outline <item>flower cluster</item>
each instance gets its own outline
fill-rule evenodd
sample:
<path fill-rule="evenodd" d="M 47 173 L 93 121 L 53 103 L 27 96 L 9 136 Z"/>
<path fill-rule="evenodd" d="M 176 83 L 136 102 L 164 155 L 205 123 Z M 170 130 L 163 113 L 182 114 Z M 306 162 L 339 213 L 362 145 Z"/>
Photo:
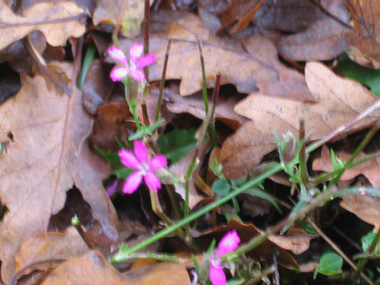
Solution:
<path fill-rule="evenodd" d="M 209 276 L 210 280 L 213 285 L 222 285 L 226 284 L 226 276 L 224 272 L 223 268 L 228 267 L 222 263 L 221 258 L 222 256 L 231 252 L 235 250 L 240 242 L 240 239 L 235 229 L 234 231 L 229 232 L 223 237 L 218 246 L 216 251 L 211 254 L 210 261 L 210 269 Z"/>
<path fill-rule="evenodd" d="M 126 55 L 120 48 L 113 46 L 107 50 L 108 52 L 113 59 L 120 63 L 122 65 L 114 67 L 111 72 L 110 76 L 113 81 L 120 81 L 129 75 L 134 79 L 139 82 L 145 81 L 145 75 L 142 68 L 154 63 L 156 61 L 155 54 L 147 54 L 142 57 L 144 49 L 143 44 L 138 43 L 134 43 L 130 48 L 130 58 L 129 63 Z"/>
<path fill-rule="evenodd" d="M 147 149 L 145 145 L 142 141 L 136 140 L 134 142 L 134 152 L 124 149 L 120 150 L 118 154 L 121 159 L 122 164 L 129 168 L 136 170 L 129 175 L 123 187 L 123 193 L 130 194 L 136 191 L 144 178 L 145 183 L 149 189 L 156 192 L 161 189 L 161 185 L 160 181 L 155 172 L 163 168 L 167 165 L 167 158 L 163 155 L 158 155 L 150 159 L 148 153 Z"/>

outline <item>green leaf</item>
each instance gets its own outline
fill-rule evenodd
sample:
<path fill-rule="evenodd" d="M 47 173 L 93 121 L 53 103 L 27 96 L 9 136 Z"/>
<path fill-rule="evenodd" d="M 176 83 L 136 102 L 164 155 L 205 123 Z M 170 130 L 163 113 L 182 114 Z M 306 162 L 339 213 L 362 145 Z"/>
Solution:
<path fill-rule="evenodd" d="M 362 246 L 364 252 L 367 252 L 368 247 L 369 248 L 373 241 L 377 233 L 371 232 L 361 238 Z M 379 256 L 380 254 L 380 241 L 378 241 L 377 244 L 376 249 L 374 252 L 375 255 Z"/>
<path fill-rule="evenodd" d="M 106 153 L 96 147 L 97 150 L 102 157 L 107 161 L 111 163 L 111 167 L 112 171 L 111 171 L 110 175 L 115 175 L 118 179 L 120 178 L 125 179 L 135 170 L 128 168 L 127 168 L 122 164 L 119 156 L 118 153 L 114 153 L 110 152 Z"/>
<path fill-rule="evenodd" d="M 218 179 L 214 181 L 212 185 L 212 190 L 218 195 L 223 197 L 227 195 L 229 192 L 231 187 L 230 187 L 229 183 L 225 180 L 220 180 Z"/>
<path fill-rule="evenodd" d="M 257 188 L 251 188 L 244 192 L 245 193 L 250 194 L 250 195 L 259 197 L 266 200 L 272 204 L 277 210 L 278 212 L 282 214 L 282 212 L 277 203 L 272 197 L 271 195 Z"/>
<path fill-rule="evenodd" d="M 320 260 L 319 265 L 317 268 L 318 272 L 325 275 L 334 275 L 339 274 L 342 272 L 343 258 L 339 255 L 335 253 L 331 252 L 327 252 L 322 255 Z"/>
<path fill-rule="evenodd" d="M 160 150 L 173 164 L 179 161 L 191 151 L 196 145 L 196 141 L 194 137 L 195 133 L 196 133 L 196 129 L 192 129 L 188 130 L 175 130 L 169 133 L 159 137 L 158 141 L 158 145 Z"/>
<path fill-rule="evenodd" d="M 369 87 L 370 91 L 375 95 L 380 96 L 380 70 L 373 69 L 362 66 L 350 60 L 347 54 L 342 54 L 339 58 L 338 68 L 343 71 L 344 75 L 348 78 L 352 79 L 361 83 Z"/>

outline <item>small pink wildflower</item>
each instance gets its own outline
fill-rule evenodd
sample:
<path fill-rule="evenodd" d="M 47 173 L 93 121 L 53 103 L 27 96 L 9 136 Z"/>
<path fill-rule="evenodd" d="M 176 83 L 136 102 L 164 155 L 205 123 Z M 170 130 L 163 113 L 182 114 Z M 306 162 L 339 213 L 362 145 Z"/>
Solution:
<path fill-rule="evenodd" d="M 119 151 L 119 155 L 121 159 L 122 164 L 129 168 L 135 169 L 137 171 L 132 172 L 128 177 L 123 187 L 123 193 L 130 194 L 136 191 L 144 178 L 145 183 L 149 189 L 156 192 L 161 188 L 161 184 L 159 179 L 154 171 L 159 170 L 163 168 L 167 165 L 167 158 L 163 155 L 158 155 L 149 160 L 147 149 L 145 145 L 142 141 L 136 140 L 134 142 L 134 152 L 127 150 L 123 149 Z"/>
<path fill-rule="evenodd" d="M 226 277 L 223 268 L 227 266 L 222 264 L 221 257 L 222 256 L 235 250 L 240 242 L 240 239 L 235 229 L 234 231 L 229 232 L 223 237 L 218 246 L 217 250 L 212 253 L 210 260 L 210 269 L 209 276 L 210 280 L 213 285 L 222 285 L 226 284 Z"/>
<path fill-rule="evenodd" d="M 142 69 L 140 69 L 144 67 L 154 63 L 156 61 L 155 54 L 148 54 L 142 57 L 144 48 L 142 44 L 138 43 L 134 43 L 130 48 L 130 58 L 129 62 L 124 52 L 120 48 L 113 46 L 108 49 L 108 52 L 113 59 L 121 63 L 123 65 L 114 67 L 110 75 L 112 81 L 120 81 L 128 75 L 130 75 L 134 79 L 139 82 L 145 81 L 145 75 Z"/>

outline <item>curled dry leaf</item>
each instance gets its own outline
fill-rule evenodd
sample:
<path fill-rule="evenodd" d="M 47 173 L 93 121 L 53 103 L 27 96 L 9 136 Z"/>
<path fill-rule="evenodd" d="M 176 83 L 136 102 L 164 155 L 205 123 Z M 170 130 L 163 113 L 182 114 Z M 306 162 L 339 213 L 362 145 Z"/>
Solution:
<path fill-rule="evenodd" d="M 309 89 L 318 103 L 299 102 L 286 99 L 251 95 L 236 106 L 235 111 L 240 114 L 252 120 L 239 129 L 235 134 L 227 139 L 223 144 L 220 156 L 226 178 L 240 178 L 250 173 L 266 154 L 274 150 L 276 146 L 273 131 L 280 135 L 289 131 L 298 136 L 299 119 L 304 118 L 306 125 L 306 134 L 309 141 L 322 138 L 341 125 L 354 118 L 378 99 L 359 83 L 337 76 L 327 67 L 319 63 L 308 63 L 305 70 L 306 80 Z M 363 120 L 354 126 L 356 130 L 367 126 L 369 120 Z M 380 113 L 376 111 L 372 114 L 377 117 Z"/>
<path fill-rule="evenodd" d="M 380 61 L 380 38 L 379 34 L 380 26 L 380 2 L 376 0 L 358 1 L 360 0 L 350 0 L 346 2 L 348 2 L 352 15 L 355 27 L 353 33 L 347 35 L 347 39 L 349 43 L 355 46 L 362 54 L 379 63 Z"/>
<path fill-rule="evenodd" d="M 39 262 L 51 260 L 62 260 L 69 259 L 76 256 L 79 256 L 89 251 L 87 246 L 74 227 L 70 227 L 63 233 L 56 233 L 54 232 L 42 233 L 27 239 L 23 242 L 15 258 L 17 265 L 16 271 L 23 273 L 17 276 L 18 279 L 34 270 L 46 271 L 49 267 L 50 264 L 44 263 L 39 263 Z M 22 270 L 26 268 L 28 270 Z"/>
<path fill-rule="evenodd" d="M 365 176 L 369 181 L 373 187 L 380 189 L 380 179 L 379 175 L 380 167 L 380 157 L 376 157 L 366 162 L 356 166 L 352 168 L 347 169 L 340 178 L 340 180 L 350 180 L 356 177 L 361 174 Z M 325 144 L 322 148 L 321 156 L 313 161 L 313 170 L 318 171 L 324 171 L 329 172 L 333 171 L 331 156 L 329 148 Z M 335 155 L 344 162 L 348 161 L 352 154 L 342 150 L 340 151 L 334 151 Z M 366 156 L 366 153 L 360 152 L 355 160 L 358 160 Z"/>
<path fill-rule="evenodd" d="M 202 120 L 206 117 L 204 109 L 204 105 L 203 94 L 199 93 L 195 94 L 192 96 L 183 97 L 178 94 L 174 92 L 168 92 L 166 97 L 164 98 L 168 100 L 166 104 L 168 110 L 174 113 L 188 113 Z M 237 102 L 241 100 L 244 96 L 237 94 L 233 94 L 233 96 L 225 94 L 220 94 L 216 106 L 214 115 L 215 119 L 220 121 L 224 123 L 229 127 L 234 130 L 238 129 L 242 125 L 248 120 L 246 118 L 236 113 L 233 109 Z M 211 100 L 209 100 L 209 105 L 211 104 Z"/>
<path fill-rule="evenodd" d="M 223 26 L 225 27 L 235 23 L 229 32 L 230 33 L 234 33 L 238 32 L 247 27 L 252 19 L 263 4 L 265 0 L 255 0 L 251 1 L 239 0 L 235 0 L 230 2 L 225 9 L 221 14 L 221 21 Z"/>
<path fill-rule="evenodd" d="M 68 280 L 75 280 L 75 284 L 94 285 L 100 285 L 109 284 L 122 285 L 135 284 L 131 280 L 120 273 L 97 251 L 89 251 L 89 252 L 79 257 L 73 258 L 61 264 L 51 272 L 52 273 L 43 280 L 42 284 L 46 285 L 67 284 Z"/>
<path fill-rule="evenodd" d="M 257 82 L 264 81 L 276 82 L 279 77 L 279 73 L 286 68 L 278 59 L 277 50 L 271 41 L 264 37 L 255 35 L 247 39 L 241 44 L 229 37 L 218 37 L 205 27 L 197 16 L 189 13 L 177 11 L 175 13 L 167 11 L 158 11 L 152 15 L 150 51 L 156 54 L 157 63 L 149 67 L 151 80 L 161 80 L 162 68 L 169 36 L 173 37 L 167 69 L 166 79 L 181 79 L 179 94 L 183 96 L 193 94 L 202 89 L 202 77 L 197 38 L 198 34 L 202 38 L 203 54 L 205 60 L 206 82 L 208 88 L 214 87 L 216 72 L 222 73 L 221 84 L 233 83 L 241 93 L 255 92 Z M 128 50 L 133 41 L 129 40 L 120 40 L 120 44 L 124 50 Z M 142 35 L 138 40 L 142 43 Z"/>
<path fill-rule="evenodd" d="M 313 23 L 304 31 L 297 34 L 285 38 L 279 45 L 278 49 L 280 54 L 284 57 L 291 60 L 298 61 L 325 60 L 330 60 L 335 58 L 348 49 L 348 45 L 345 39 L 347 33 L 351 32 L 351 30 L 329 16 L 325 15 Z M 333 1 L 331 7 L 326 7 L 328 11 L 334 15 L 339 15 L 339 19 L 347 24 L 350 18 L 350 14 L 345 5 L 346 1 L 340 0 L 338 1 Z"/>
<path fill-rule="evenodd" d="M 366 222 L 375 226 L 374 233 L 378 231 L 380 227 L 380 197 L 369 196 L 361 195 L 349 195 L 342 197 L 343 201 L 340 204 L 343 208 L 351 212 L 357 216 L 362 220 Z"/>
<path fill-rule="evenodd" d="M 283 1 L 267 0 L 257 12 L 253 20 L 254 25 L 263 29 L 278 30 L 288 32 L 301 32 L 312 23 L 319 19 L 322 13 L 321 13 L 320 9 L 309 0 L 291 0 Z"/>
<path fill-rule="evenodd" d="M 0 6 L 0 27 L 2 32 L 2 36 L 0 40 L 0 49 L 4 48 L 10 44 L 24 37 L 35 30 L 41 31 L 45 36 L 47 42 L 53 46 L 64 46 L 69 37 L 79 37 L 85 33 L 85 24 L 86 14 L 84 10 L 80 8 L 73 2 L 66 2 L 50 3 L 46 2 L 36 4 L 24 12 L 22 17 L 14 14 L 8 7 L 2 4 Z"/>
<path fill-rule="evenodd" d="M 268 237 L 269 240 L 276 244 L 280 247 L 286 250 L 290 250 L 293 254 L 297 255 L 301 254 L 310 248 L 310 240 L 315 237 L 309 235 L 304 231 L 300 229 L 298 229 L 290 228 L 287 232 L 285 236 L 277 235 L 272 235 Z"/>
<path fill-rule="evenodd" d="M 104 0 L 97 0 L 97 7 L 94 12 L 93 21 L 95 25 L 106 23 L 111 23 L 115 25 L 120 13 L 123 6 L 123 2 L 125 2 L 125 5 L 122 17 L 121 26 L 121 32 L 124 36 L 132 38 L 136 36 L 140 33 L 141 28 L 141 24 L 144 18 L 144 0 L 131 0 L 127 1 L 123 0 L 116 0 L 112 1 Z M 150 0 L 150 4 L 152 5 L 154 1 Z"/>
<path fill-rule="evenodd" d="M 0 158 L 0 198 L 9 210 L 0 225 L 0 255 L 2 262 L 2 277 L 5 282 L 9 281 L 16 268 L 14 257 L 22 241 L 27 238 L 46 231 L 48 226 L 51 215 L 55 214 L 63 208 L 66 198 L 66 192 L 75 184 L 91 207 L 94 219 L 98 222 L 92 226 L 96 231 L 95 237 L 105 245 L 116 241 L 118 237 L 116 213 L 102 185 L 102 179 L 106 178 L 110 171 L 109 165 L 93 155 L 89 150 L 86 140 L 91 132 L 92 119 L 85 111 L 82 104 L 82 94 L 75 88 L 71 97 L 58 95 L 47 90 L 44 79 L 40 76 L 31 77 L 21 76 L 22 88 L 18 94 L 0 106 L 0 115 L 2 119 L 0 129 L 12 134 L 12 139 L 9 143 L 7 153 Z M 61 65 L 66 70 L 70 70 L 72 65 Z"/>

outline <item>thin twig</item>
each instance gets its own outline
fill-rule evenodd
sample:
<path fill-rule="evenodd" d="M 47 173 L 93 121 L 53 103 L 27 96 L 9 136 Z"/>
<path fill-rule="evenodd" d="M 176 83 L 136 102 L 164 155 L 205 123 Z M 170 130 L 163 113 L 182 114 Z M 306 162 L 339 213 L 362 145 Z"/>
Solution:
<path fill-rule="evenodd" d="M 346 255 L 328 236 L 324 234 L 322 230 L 311 220 L 308 221 L 321 237 L 347 262 L 357 273 L 358 268 L 357 267 Z M 361 272 L 360 275 L 365 279 L 368 284 L 374 285 L 374 284 L 365 274 Z"/>

